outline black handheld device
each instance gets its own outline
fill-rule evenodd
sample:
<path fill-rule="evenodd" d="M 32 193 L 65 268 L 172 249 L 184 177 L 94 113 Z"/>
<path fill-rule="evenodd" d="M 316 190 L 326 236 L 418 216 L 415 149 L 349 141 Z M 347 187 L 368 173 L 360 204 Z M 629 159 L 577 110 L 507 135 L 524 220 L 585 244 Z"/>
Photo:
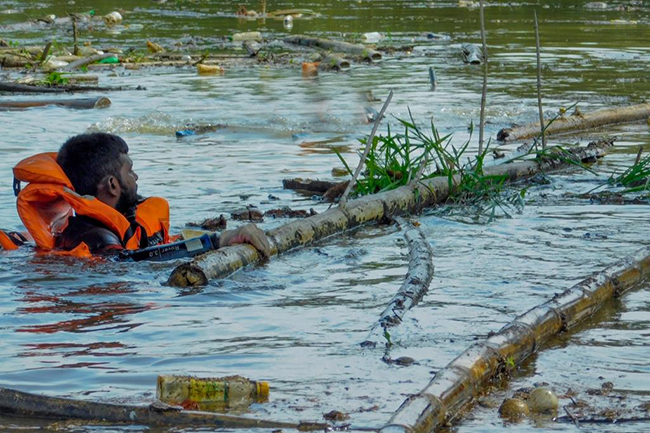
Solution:
<path fill-rule="evenodd" d="M 120 258 L 124 260 L 143 261 L 141 260 L 156 261 L 164 261 L 192 257 L 219 248 L 219 236 L 215 233 L 210 234 L 205 234 L 197 237 L 168 244 L 158 245 L 136 250 L 123 250 L 120 254 Z"/>

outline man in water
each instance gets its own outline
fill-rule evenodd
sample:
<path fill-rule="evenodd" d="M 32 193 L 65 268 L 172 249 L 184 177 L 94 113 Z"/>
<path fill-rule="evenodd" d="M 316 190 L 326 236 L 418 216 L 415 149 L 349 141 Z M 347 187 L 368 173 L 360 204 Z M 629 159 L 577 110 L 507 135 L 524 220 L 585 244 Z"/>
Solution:
<path fill-rule="evenodd" d="M 133 170 L 133 163 L 128 154 L 128 146 L 123 139 L 115 135 L 104 133 L 80 134 L 69 139 L 60 149 L 56 161 L 70 181 L 76 193 L 82 196 L 92 196 L 101 202 L 116 210 L 118 219 L 123 215 L 132 227 L 138 227 L 136 220 L 136 207 L 145 202 L 138 194 L 137 175 Z M 87 215 L 78 215 L 68 219 L 68 226 L 56 238 L 57 249 L 72 250 L 84 242 L 93 254 L 103 254 L 117 252 L 126 248 L 126 236 L 121 236 L 105 224 Z M 255 224 L 248 224 L 237 229 L 222 232 L 218 240 L 219 247 L 243 243 L 252 244 L 264 257 L 269 255 L 270 247 L 266 235 Z M 139 239 L 139 247 L 144 248 L 161 243 L 164 237 L 168 237 L 165 229 L 165 236 L 140 235 L 145 239 Z M 141 233 L 146 232 L 140 224 Z M 167 208 L 167 203 L 159 199 Z M 168 214 L 168 208 L 163 213 Z"/>

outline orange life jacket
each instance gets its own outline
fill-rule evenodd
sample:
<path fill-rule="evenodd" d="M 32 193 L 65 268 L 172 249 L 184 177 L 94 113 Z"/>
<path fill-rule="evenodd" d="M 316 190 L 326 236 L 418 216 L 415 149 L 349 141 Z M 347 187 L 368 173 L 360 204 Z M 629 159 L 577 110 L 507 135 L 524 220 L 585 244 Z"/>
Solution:
<path fill-rule="evenodd" d="M 99 222 L 118 235 L 125 249 L 138 249 L 147 246 L 170 242 L 169 229 L 169 205 L 165 199 L 157 197 L 148 198 L 137 206 L 135 221 L 130 221 L 122 214 L 115 209 L 92 196 L 82 196 L 76 193 L 70 181 L 56 161 L 57 153 L 41 153 L 20 161 L 13 169 L 14 177 L 14 191 L 17 196 L 17 211 L 23 223 L 39 248 L 48 251 L 55 249 L 56 237 L 68 226 L 68 220 L 73 214 L 86 216 Z M 88 247 L 82 243 L 74 255 L 89 256 Z M 21 190 L 20 181 L 29 183 Z"/>

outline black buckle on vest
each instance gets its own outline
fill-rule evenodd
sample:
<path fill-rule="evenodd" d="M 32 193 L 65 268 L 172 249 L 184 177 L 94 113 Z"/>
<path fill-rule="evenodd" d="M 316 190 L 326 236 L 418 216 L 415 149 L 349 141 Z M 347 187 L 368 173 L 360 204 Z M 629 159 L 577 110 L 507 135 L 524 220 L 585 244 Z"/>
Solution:
<path fill-rule="evenodd" d="M 13 184 L 13 190 L 16 197 L 18 196 L 21 190 L 21 181 L 14 177 Z"/>

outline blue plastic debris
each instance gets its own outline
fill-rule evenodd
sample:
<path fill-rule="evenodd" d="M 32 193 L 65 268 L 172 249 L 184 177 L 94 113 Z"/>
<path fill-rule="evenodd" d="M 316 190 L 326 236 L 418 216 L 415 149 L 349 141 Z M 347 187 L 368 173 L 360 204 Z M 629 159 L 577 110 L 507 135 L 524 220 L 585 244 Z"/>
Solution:
<path fill-rule="evenodd" d="M 176 137 L 184 137 L 194 135 L 196 134 L 196 131 L 192 130 L 179 130 L 181 131 L 176 131 Z"/>

